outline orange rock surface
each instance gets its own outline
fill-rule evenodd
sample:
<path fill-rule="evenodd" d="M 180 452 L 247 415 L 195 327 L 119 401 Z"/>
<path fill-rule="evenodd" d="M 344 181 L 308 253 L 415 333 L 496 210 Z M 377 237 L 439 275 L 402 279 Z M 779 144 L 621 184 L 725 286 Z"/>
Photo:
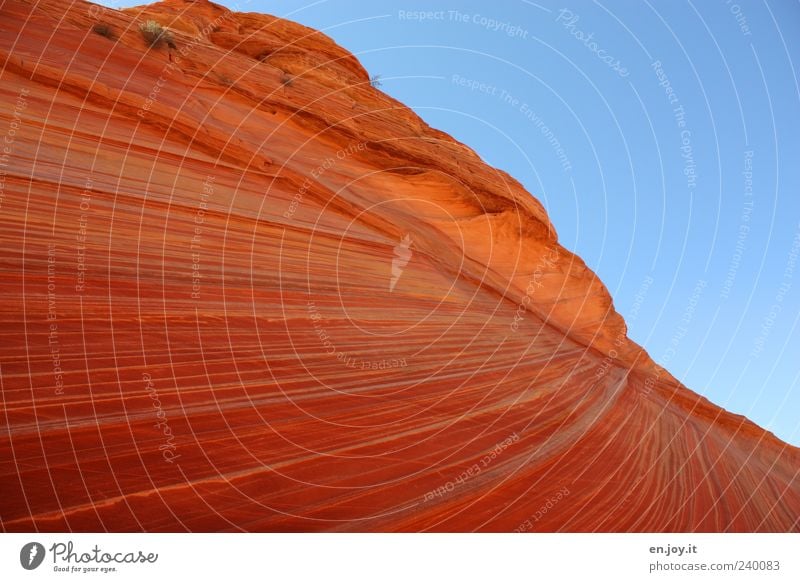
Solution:
<path fill-rule="evenodd" d="M 269 15 L 234 13 L 205 1 L 172 1 L 117 12 L 83 2 L 5 0 L 0 21 L 2 170 L 0 197 L 0 306 L 2 414 L 0 418 L 0 522 L 9 531 L 799 531 L 800 453 L 743 417 L 732 415 L 685 388 L 631 341 L 605 287 L 580 259 L 561 247 L 542 205 L 512 179 L 375 87 L 357 59 L 320 32 Z M 171 40 L 149 48 L 138 28 L 151 19 L 170 30 Z"/>

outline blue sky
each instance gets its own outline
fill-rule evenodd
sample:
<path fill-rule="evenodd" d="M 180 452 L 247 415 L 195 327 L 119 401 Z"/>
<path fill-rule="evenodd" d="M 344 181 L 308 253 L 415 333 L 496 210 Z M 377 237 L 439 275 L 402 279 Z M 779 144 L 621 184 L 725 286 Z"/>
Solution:
<path fill-rule="evenodd" d="M 628 321 L 630 336 L 689 387 L 730 410 L 745 415 L 792 444 L 800 444 L 800 104 L 800 3 L 793 1 L 609 1 L 531 2 L 525 1 L 353 1 L 239 0 L 240 10 L 264 12 L 294 20 L 323 31 L 357 56 L 371 74 L 381 75 L 382 89 L 417 111 L 429 123 L 469 145 L 489 163 L 510 172 L 544 203 L 564 245 L 580 255 L 610 288 L 616 307 Z M 127 6 L 140 3 L 108 1 L 106 5 Z"/>

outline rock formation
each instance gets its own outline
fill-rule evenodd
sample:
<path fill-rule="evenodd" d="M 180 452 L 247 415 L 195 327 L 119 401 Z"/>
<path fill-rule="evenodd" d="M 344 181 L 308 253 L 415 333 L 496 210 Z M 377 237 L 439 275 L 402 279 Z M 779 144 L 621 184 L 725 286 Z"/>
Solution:
<path fill-rule="evenodd" d="M 541 204 L 515 181 L 372 85 L 357 59 L 320 32 L 272 16 L 233 12 L 203 0 L 172 0 L 120 12 L 73 0 L 5 0 L 0 21 L 2 170 L 0 192 L 1 298 L 0 522 L 9 531 L 798 531 L 800 453 L 743 417 L 731 415 L 683 386 L 631 341 L 605 287 L 578 257 L 563 248 Z M 166 33 L 150 47 L 138 27 L 151 19 Z"/>

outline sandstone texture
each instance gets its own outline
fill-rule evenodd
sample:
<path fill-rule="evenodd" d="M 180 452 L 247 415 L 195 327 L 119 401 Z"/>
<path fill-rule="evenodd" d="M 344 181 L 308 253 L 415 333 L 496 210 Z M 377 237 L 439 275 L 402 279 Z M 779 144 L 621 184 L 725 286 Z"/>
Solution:
<path fill-rule="evenodd" d="M 562 247 L 542 205 L 517 182 L 377 88 L 357 59 L 322 33 L 270 15 L 231 12 L 209 2 L 175 0 L 119 11 L 71 0 L 4 0 L 0 6 L 0 155 L 0 337 L 0 523 L 5 531 L 791 531 L 800 530 L 800 452 L 743 417 L 732 415 L 684 387 L 631 340 L 606 288 L 581 259 Z M 158 46 L 148 46 L 138 27 L 151 19 L 170 33 Z"/>

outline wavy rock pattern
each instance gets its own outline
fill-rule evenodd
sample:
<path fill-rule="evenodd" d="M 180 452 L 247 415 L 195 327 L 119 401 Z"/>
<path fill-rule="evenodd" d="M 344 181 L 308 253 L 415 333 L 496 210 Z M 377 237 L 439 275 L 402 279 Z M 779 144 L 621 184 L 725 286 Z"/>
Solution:
<path fill-rule="evenodd" d="M 580 259 L 561 247 L 542 206 L 508 175 L 484 164 L 472 150 L 428 126 L 406 107 L 374 88 L 358 60 L 317 31 L 267 15 L 233 13 L 204 1 L 169 1 L 118 13 L 82 2 L 5 0 L 0 25 L 2 69 L 0 131 L 14 132 L 3 153 L 0 210 L 2 430 L 0 434 L 0 519 L 5 530 L 76 531 L 346 531 L 798 531 L 800 453 L 742 417 L 731 415 L 682 386 L 631 341 L 605 287 Z M 148 49 L 137 26 L 153 18 L 172 32 L 170 44 Z M 91 30 L 99 21 L 109 25 L 110 39 Z"/>

